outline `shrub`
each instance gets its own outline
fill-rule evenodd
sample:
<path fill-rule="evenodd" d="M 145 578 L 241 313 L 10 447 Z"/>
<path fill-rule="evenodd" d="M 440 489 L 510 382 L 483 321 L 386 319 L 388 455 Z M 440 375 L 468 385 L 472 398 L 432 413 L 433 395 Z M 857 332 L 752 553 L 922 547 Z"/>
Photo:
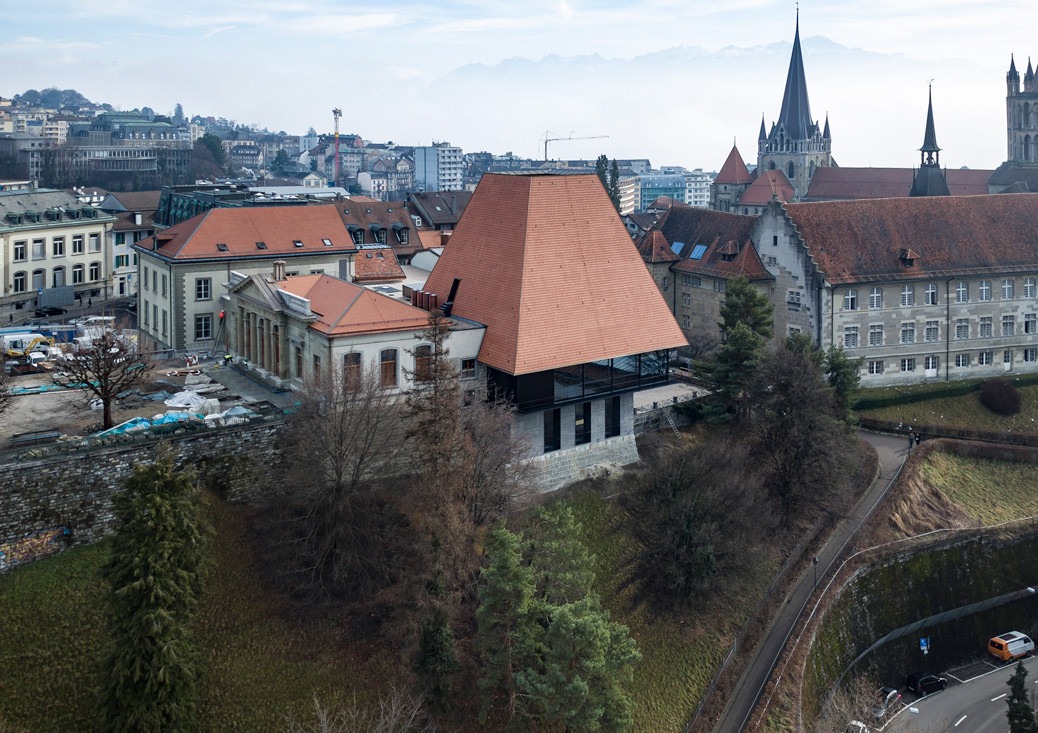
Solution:
<path fill-rule="evenodd" d="M 980 401 L 988 409 L 997 415 L 1010 416 L 1019 413 L 1021 408 L 1021 396 L 1016 387 L 1007 381 L 1001 380 L 990 380 L 983 383 L 980 390 Z"/>

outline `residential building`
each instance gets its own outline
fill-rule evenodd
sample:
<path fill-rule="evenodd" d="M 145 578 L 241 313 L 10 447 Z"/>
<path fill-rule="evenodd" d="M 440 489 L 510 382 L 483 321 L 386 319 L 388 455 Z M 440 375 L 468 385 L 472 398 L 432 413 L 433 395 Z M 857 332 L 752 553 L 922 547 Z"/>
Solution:
<path fill-rule="evenodd" d="M 452 146 L 445 141 L 428 146 L 419 146 L 414 148 L 414 190 L 418 192 L 464 190 L 464 182 L 465 164 L 461 148 Z"/>
<path fill-rule="evenodd" d="M 487 326 L 478 355 L 491 389 L 515 405 L 514 437 L 521 438 L 546 490 L 573 480 L 593 465 L 605 463 L 627 464 L 638 459 L 633 430 L 633 391 L 667 382 L 670 356 L 686 341 L 640 259 L 597 175 L 484 174 L 451 238 L 424 285 L 428 307 L 439 307 L 447 314 Z"/>
<path fill-rule="evenodd" d="M 115 216 L 116 220 L 111 231 L 108 249 L 112 285 L 111 296 L 118 298 L 136 296 L 138 287 L 138 254 L 131 246 L 155 234 L 154 216 L 162 192 L 157 191 L 109 193 L 97 207 Z"/>
<path fill-rule="evenodd" d="M 710 207 L 711 189 L 713 178 L 709 173 L 705 173 L 700 167 L 692 171 L 685 171 L 686 188 L 684 202 L 693 207 L 706 208 Z"/>
<path fill-rule="evenodd" d="M 638 211 L 647 211 L 656 200 L 664 197 L 684 203 L 685 198 L 686 184 L 684 173 L 645 173 L 639 175 L 639 199 L 636 209 Z"/>
<path fill-rule="evenodd" d="M 139 256 L 138 325 L 142 338 L 157 349 L 213 351 L 222 349 L 219 314 L 228 304 L 220 300 L 224 285 L 230 281 L 232 271 L 247 275 L 272 272 L 275 259 L 286 262 L 286 277 L 315 274 L 330 274 L 348 281 L 353 279 L 357 249 L 335 205 L 319 206 L 216 208 L 162 231 L 132 246 Z"/>
<path fill-rule="evenodd" d="M 110 261 L 105 250 L 116 217 L 89 205 L 81 204 L 71 192 L 43 189 L 29 192 L 20 191 L 0 192 L 0 280 L 4 285 L 0 303 L 0 313 L 6 312 L 9 320 L 42 304 L 60 306 L 71 305 L 78 299 L 108 297 L 111 288 Z"/>

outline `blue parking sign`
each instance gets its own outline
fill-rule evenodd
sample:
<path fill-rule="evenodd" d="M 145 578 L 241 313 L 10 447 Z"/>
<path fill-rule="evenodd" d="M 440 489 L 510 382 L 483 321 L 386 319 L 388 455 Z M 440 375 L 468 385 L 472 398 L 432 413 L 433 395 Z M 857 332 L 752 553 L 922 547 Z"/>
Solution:
<path fill-rule="evenodd" d="M 920 648 L 923 654 L 927 654 L 929 646 L 929 637 L 920 637 Z"/>

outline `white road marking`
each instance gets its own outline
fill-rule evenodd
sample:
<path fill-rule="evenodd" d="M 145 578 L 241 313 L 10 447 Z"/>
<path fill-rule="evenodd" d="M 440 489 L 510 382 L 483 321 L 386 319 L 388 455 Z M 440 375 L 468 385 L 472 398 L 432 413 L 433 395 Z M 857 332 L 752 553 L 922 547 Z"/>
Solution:
<path fill-rule="evenodd" d="M 967 717 L 967 715 L 963 715 L 959 720 L 954 723 L 954 727 L 958 727 Z"/>
<path fill-rule="evenodd" d="M 1000 695 L 995 697 L 990 700 L 991 702 L 995 702 L 1007 696 L 1008 693 L 1004 693 Z"/>

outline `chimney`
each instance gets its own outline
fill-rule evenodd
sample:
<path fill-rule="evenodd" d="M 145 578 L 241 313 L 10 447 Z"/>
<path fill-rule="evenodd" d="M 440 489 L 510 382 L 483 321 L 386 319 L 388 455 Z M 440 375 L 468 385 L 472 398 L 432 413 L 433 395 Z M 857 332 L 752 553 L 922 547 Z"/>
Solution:
<path fill-rule="evenodd" d="M 278 259 L 273 262 L 274 267 L 273 276 L 275 281 L 281 281 L 285 280 L 285 271 L 286 263 L 284 260 Z"/>

